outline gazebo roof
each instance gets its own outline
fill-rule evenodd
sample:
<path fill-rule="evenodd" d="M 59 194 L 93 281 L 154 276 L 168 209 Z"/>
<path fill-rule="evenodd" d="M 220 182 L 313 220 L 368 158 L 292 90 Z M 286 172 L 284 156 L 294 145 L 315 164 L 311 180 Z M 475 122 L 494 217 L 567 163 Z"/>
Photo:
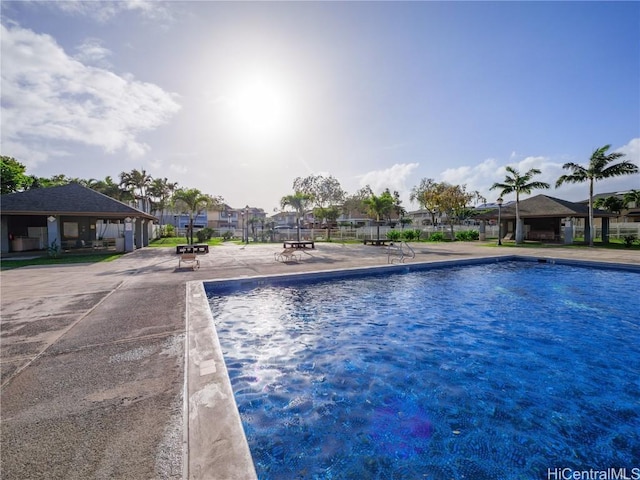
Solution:
<path fill-rule="evenodd" d="M 123 218 L 127 216 L 155 220 L 155 217 L 96 191 L 75 183 L 71 183 L 66 185 L 36 189 L 3 195 L 0 199 L 0 207 L 2 215 L 56 215 L 79 216 L 95 216 L 105 218 Z"/>
<path fill-rule="evenodd" d="M 541 194 L 519 201 L 519 210 L 520 218 L 565 217 L 588 217 L 588 205 L 571 202 Z M 516 206 L 515 202 L 501 207 L 501 217 L 506 218 L 515 217 Z M 498 208 L 484 214 L 478 215 L 477 218 L 484 219 L 497 218 L 498 214 Z M 594 217 L 615 217 L 616 215 L 604 210 L 594 209 Z"/>

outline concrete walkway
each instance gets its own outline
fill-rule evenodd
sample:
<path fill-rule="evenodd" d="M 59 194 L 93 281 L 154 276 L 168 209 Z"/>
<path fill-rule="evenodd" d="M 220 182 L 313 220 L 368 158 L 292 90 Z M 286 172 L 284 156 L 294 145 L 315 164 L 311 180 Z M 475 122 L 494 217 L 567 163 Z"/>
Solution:
<path fill-rule="evenodd" d="M 200 270 L 179 269 L 175 249 L 145 248 L 108 263 L 23 268 L 1 272 L 1 379 L 2 461 L 0 475 L 3 479 L 49 478 L 72 479 L 103 478 L 143 479 L 162 478 L 243 479 L 255 474 L 235 412 L 228 413 L 229 402 L 233 403 L 209 313 L 202 310 L 204 280 L 387 265 L 387 255 L 382 247 L 319 243 L 297 263 L 274 262 L 274 252 L 281 251 L 281 245 L 220 246 L 201 256 Z M 493 248 L 471 243 L 413 244 L 417 255 L 411 262 L 427 262 L 507 255 L 519 255 L 640 265 L 639 251 L 563 248 Z M 226 403 L 215 403 L 215 398 L 227 397 Z"/>

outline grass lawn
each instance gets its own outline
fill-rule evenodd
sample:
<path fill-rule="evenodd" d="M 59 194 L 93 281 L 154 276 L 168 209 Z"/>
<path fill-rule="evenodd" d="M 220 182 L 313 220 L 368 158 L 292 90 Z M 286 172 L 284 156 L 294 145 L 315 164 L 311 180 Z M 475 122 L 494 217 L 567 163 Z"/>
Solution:
<path fill-rule="evenodd" d="M 484 245 L 489 247 L 512 248 L 548 248 L 552 249 L 563 248 L 581 249 L 588 248 L 598 248 L 612 250 L 623 250 L 636 251 L 640 250 L 640 246 L 637 242 L 630 246 L 626 246 L 623 240 L 619 239 L 610 239 L 610 243 L 604 243 L 597 241 L 594 242 L 594 246 L 590 247 L 585 243 L 576 243 L 568 245 L 560 244 L 553 244 L 531 241 L 526 241 L 520 245 L 512 241 L 503 241 L 501 246 L 497 245 L 497 240 L 490 243 L 485 243 Z"/>
<path fill-rule="evenodd" d="M 189 240 L 184 237 L 164 237 L 150 242 L 149 247 L 174 247 L 178 245 L 185 245 L 189 244 Z M 213 246 L 219 245 L 223 243 L 222 238 L 213 238 L 207 241 L 206 244 Z M 194 243 L 201 244 L 195 238 L 194 239 Z"/>
<path fill-rule="evenodd" d="M 45 255 L 36 258 L 26 259 L 2 259 L 0 266 L 0 270 L 6 270 L 29 266 L 38 266 L 83 263 L 110 262 L 120 257 L 123 253 L 114 253 L 112 254 L 64 254 L 57 258 L 53 258 Z"/>

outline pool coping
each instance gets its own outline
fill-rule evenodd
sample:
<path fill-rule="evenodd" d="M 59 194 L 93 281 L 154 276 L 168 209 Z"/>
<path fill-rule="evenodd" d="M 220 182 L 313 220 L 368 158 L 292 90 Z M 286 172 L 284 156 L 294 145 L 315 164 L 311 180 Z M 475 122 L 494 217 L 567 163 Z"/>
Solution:
<path fill-rule="evenodd" d="M 387 273 L 396 273 L 452 267 L 516 261 L 621 270 L 640 273 L 640 265 L 624 264 L 612 262 L 558 258 L 550 256 L 507 255 L 501 256 L 347 268 L 320 271 L 248 276 L 224 279 L 200 280 L 187 282 L 185 318 L 186 331 L 184 403 L 185 429 L 183 441 L 185 446 L 184 477 L 196 479 L 223 478 L 230 480 L 257 480 L 257 475 L 235 400 L 211 310 L 209 306 L 205 284 L 211 284 L 216 287 L 238 286 L 243 287 L 258 286 L 270 283 L 289 283 L 300 279 L 317 280 L 339 276 L 345 278 Z"/>

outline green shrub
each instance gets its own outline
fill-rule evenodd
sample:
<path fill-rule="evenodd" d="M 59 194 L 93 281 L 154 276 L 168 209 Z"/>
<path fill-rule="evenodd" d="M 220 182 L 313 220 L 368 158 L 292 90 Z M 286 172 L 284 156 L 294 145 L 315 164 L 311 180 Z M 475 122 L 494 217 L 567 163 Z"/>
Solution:
<path fill-rule="evenodd" d="M 471 241 L 478 240 L 479 238 L 479 232 L 475 230 L 468 230 L 466 231 L 460 231 L 456 232 L 455 236 L 456 240 L 463 241 Z"/>
<path fill-rule="evenodd" d="M 402 234 L 401 231 L 395 229 L 393 230 L 388 231 L 386 235 L 389 240 L 394 241 L 398 241 L 402 238 Z"/>
<path fill-rule="evenodd" d="M 196 236 L 198 240 L 198 242 L 203 243 L 209 240 L 213 236 L 214 232 L 211 228 L 206 227 L 196 232 Z"/>
<path fill-rule="evenodd" d="M 174 237 L 175 235 L 175 229 L 174 225 L 168 224 L 167 224 L 163 226 L 161 233 L 161 237 L 163 238 Z"/>
<path fill-rule="evenodd" d="M 403 231 L 403 237 L 405 241 L 413 241 L 415 237 L 415 231 L 411 229 L 410 229 Z"/>
<path fill-rule="evenodd" d="M 441 242 L 445 240 L 444 234 L 441 232 L 435 232 L 431 234 L 430 234 L 428 238 L 428 241 L 433 242 Z"/>
<path fill-rule="evenodd" d="M 222 236 L 223 240 L 223 241 L 227 241 L 233 238 L 233 232 L 232 232 L 228 230 L 224 232 Z"/>
<path fill-rule="evenodd" d="M 632 235 L 627 235 L 623 237 L 625 247 L 630 248 L 634 243 L 636 239 L 635 235 L 631 234 Z"/>

